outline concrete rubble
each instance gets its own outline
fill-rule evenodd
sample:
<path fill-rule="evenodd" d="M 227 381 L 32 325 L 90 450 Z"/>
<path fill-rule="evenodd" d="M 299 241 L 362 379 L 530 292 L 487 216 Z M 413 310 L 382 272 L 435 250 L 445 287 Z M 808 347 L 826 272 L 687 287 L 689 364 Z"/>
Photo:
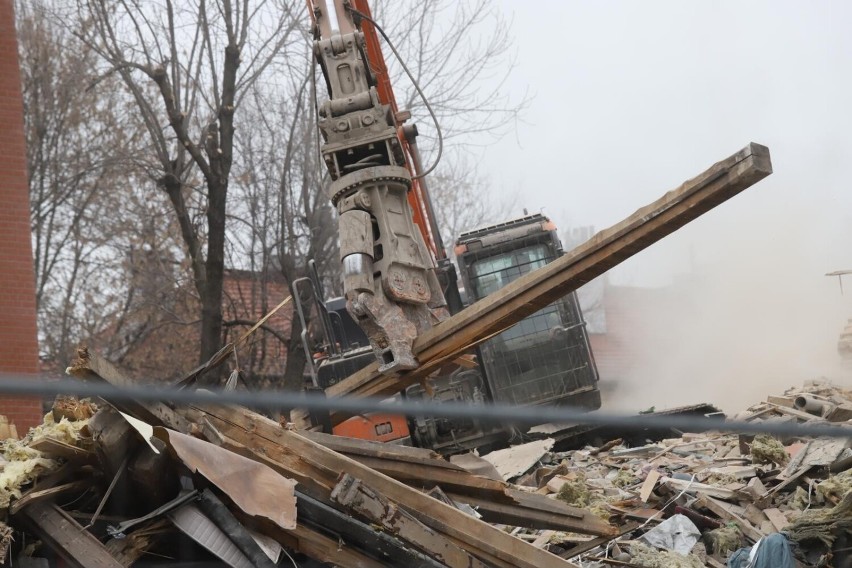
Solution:
<path fill-rule="evenodd" d="M 581 431 L 576 434 L 577 449 L 561 450 L 573 440 L 546 438 L 478 458 L 474 454 L 448 460 L 428 450 L 363 441 L 292 429 L 246 409 L 60 399 L 41 425 L 21 440 L 3 440 L 3 472 L 0 502 L 6 512 L 0 527 L 0 558 L 14 566 L 164 566 L 187 562 L 238 568 L 257 566 L 553 566 L 738 567 L 751 566 L 852 566 L 852 450 L 850 437 L 806 439 L 707 433 Z M 824 422 L 852 428 L 852 393 L 822 381 L 813 381 L 753 406 L 734 418 L 754 422 Z M 78 377 L 128 384 L 108 363 L 84 351 L 68 372 Z"/>

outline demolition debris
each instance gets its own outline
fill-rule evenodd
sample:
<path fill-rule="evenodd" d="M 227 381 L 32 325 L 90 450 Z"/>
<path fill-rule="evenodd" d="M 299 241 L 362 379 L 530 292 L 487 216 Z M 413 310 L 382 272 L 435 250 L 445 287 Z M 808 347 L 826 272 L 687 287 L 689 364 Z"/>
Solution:
<path fill-rule="evenodd" d="M 852 538 L 852 438 L 771 437 L 715 433 L 676 435 L 658 430 L 639 440 L 634 431 L 579 431 L 559 441 L 560 447 L 583 441 L 582 448 L 559 452 L 548 437 L 485 455 L 465 454 L 448 460 L 429 450 L 295 430 L 248 410 L 199 404 L 176 409 L 164 404 L 102 400 L 97 402 L 59 397 L 42 424 L 19 441 L 5 428 L 0 502 L 8 514 L 0 529 L 0 555 L 26 566 L 59 557 L 73 566 L 129 566 L 138 561 L 218 562 L 234 568 L 272 566 L 281 562 L 310 567 L 312 561 L 334 566 L 660 566 L 743 566 L 750 546 L 768 563 L 751 566 L 849 566 L 844 554 Z M 813 381 L 749 408 L 734 419 L 753 423 L 822 423 L 852 433 L 852 393 L 825 382 Z M 84 350 L 69 371 L 75 376 L 128 384 L 114 367 Z"/>

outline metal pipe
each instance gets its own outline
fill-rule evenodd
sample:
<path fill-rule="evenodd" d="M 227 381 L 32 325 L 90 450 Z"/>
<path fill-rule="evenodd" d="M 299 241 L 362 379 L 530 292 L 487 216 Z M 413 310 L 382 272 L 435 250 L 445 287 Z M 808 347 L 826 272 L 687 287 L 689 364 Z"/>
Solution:
<path fill-rule="evenodd" d="M 796 397 L 794 401 L 795 408 L 814 414 L 821 415 L 827 403 L 806 394 L 803 394 Z"/>
<path fill-rule="evenodd" d="M 433 205 L 426 181 L 426 177 L 417 177 L 421 188 L 421 197 L 425 208 L 430 231 L 436 248 L 436 252 L 439 260 L 446 258 L 446 253 L 438 224 L 436 218 Z M 411 157 L 416 176 L 421 176 L 423 170 L 421 156 L 416 142 L 417 130 L 415 125 L 407 125 L 403 127 L 403 132 L 409 144 L 410 152 Z"/>
<path fill-rule="evenodd" d="M 313 294 L 313 286 L 311 280 L 307 277 L 303 277 L 293 281 L 291 285 L 291 294 L 295 301 L 295 307 L 302 329 L 300 336 L 301 343 L 306 355 L 307 366 L 310 372 L 313 385 L 318 388 L 318 382 L 316 366 L 313 358 L 313 354 L 308 341 L 308 330 L 307 319 L 302 302 L 302 297 L 299 290 L 299 286 L 306 283 Z M 333 337 L 329 341 L 333 343 Z"/>

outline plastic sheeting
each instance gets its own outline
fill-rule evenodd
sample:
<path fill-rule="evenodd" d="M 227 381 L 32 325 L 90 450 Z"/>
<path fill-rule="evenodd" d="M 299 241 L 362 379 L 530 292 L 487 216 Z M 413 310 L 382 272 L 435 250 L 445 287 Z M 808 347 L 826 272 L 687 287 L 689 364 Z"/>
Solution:
<path fill-rule="evenodd" d="M 640 537 L 644 541 L 650 545 L 660 549 L 672 550 L 684 556 L 688 555 L 701 536 L 700 532 L 690 519 L 683 515 L 677 513 Z"/>

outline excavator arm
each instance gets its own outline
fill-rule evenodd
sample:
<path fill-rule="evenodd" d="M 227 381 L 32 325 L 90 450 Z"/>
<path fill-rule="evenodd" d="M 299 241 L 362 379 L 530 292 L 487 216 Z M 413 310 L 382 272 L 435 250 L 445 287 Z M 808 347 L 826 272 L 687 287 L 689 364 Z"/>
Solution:
<path fill-rule="evenodd" d="M 319 127 L 324 141 L 320 152 L 332 180 L 327 191 L 339 214 L 340 257 L 343 267 L 344 287 L 347 309 L 366 333 L 383 372 L 415 368 L 419 365 L 410 350 L 417 336 L 448 316 L 446 301 L 435 270 L 437 260 L 445 257 L 422 183 L 411 164 L 419 164 L 413 125 L 401 126 L 403 115 L 398 112 L 374 29 L 359 14 L 370 14 L 365 0 L 308 0 L 313 22 L 314 54 L 324 76 L 329 96 L 319 107 Z"/>

